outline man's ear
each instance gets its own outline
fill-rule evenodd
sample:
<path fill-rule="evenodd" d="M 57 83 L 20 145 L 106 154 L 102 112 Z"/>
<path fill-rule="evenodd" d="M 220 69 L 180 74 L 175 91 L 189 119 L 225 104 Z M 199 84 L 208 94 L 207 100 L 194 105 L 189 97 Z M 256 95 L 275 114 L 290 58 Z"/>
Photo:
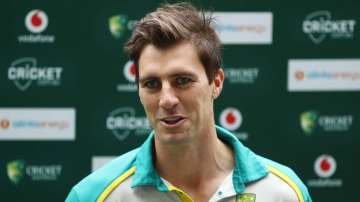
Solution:
<path fill-rule="evenodd" d="M 213 89 L 213 98 L 216 99 L 221 93 L 223 87 L 224 77 L 224 72 L 222 68 L 220 68 L 215 75 Z"/>

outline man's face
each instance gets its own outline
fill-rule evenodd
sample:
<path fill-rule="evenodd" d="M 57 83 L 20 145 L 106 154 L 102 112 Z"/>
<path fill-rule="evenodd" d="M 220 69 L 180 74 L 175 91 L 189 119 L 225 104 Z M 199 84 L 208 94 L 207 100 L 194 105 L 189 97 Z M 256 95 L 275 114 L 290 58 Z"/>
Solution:
<path fill-rule="evenodd" d="M 155 135 L 156 140 L 162 143 L 172 143 L 189 142 L 201 136 L 201 134 L 206 133 L 214 125 L 213 108 L 213 98 L 219 95 L 222 87 L 223 79 L 223 72 L 221 69 L 212 83 L 210 85 L 206 75 L 205 70 L 199 59 L 195 49 L 190 43 L 183 42 L 166 49 L 159 49 L 152 45 L 147 45 L 143 50 L 139 59 L 139 96 L 149 120 L 155 131 Z"/>

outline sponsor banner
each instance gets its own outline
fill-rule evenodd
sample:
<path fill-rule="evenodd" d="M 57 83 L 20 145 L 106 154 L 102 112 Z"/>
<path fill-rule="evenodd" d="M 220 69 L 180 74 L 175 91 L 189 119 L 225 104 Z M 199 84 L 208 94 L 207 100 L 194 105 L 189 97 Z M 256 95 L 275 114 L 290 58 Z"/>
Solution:
<path fill-rule="evenodd" d="M 292 59 L 288 61 L 288 91 L 293 92 L 300 91 L 304 92 L 319 91 L 360 91 L 360 59 Z"/>
<path fill-rule="evenodd" d="M 331 177 L 335 174 L 335 173 L 337 169 L 337 165 L 336 161 L 334 157 L 328 154 L 325 154 L 321 155 L 315 160 L 314 165 L 314 170 L 315 174 L 319 177 L 316 179 L 309 179 L 306 184 L 310 187 L 342 187 L 343 185 L 343 180 L 338 178 L 336 179 Z"/>
<path fill-rule="evenodd" d="M 226 67 L 225 69 L 224 67 L 225 79 L 225 80 L 229 82 L 231 84 L 253 84 L 257 81 L 259 74 L 259 68 L 251 67 L 240 67 L 234 68 L 236 67 Z"/>
<path fill-rule="evenodd" d="M 75 108 L 0 108 L 0 140 L 54 140 L 52 141 L 61 140 L 75 140 Z"/>
<path fill-rule="evenodd" d="M 350 114 L 324 114 L 320 113 L 317 111 L 313 110 L 309 110 L 304 112 L 300 114 L 300 124 L 303 131 L 306 135 L 311 135 L 315 133 L 316 132 L 348 132 L 352 129 L 355 120 L 354 115 Z"/>
<path fill-rule="evenodd" d="M 333 39 L 353 39 L 355 31 L 357 27 L 357 21 L 352 18 L 341 19 L 333 16 L 331 12 L 326 10 L 318 10 L 320 11 L 315 11 L 306 15 L 303 21 L 302 26 L 302 30 L 304 34 L 308 35 L 309 38 L 313 43 L 318 44 L 322 43 L 326 38 Z"/>
<path fill-rule="evenodd" d="M 93 156 L 92 159 L 92 172 L 93 172 L 98 169 L 101 168 L 101 167 L 115 158 L 115 156 Z"/>
<path fill-rule="evenodd" d="M 274 82 L 274 80 L 277 81 L 278 73 L 271 64 L 275 63 L 270 59 L 271 58 L 258 56 L 254 57 L 249 56 L 243 57 L 241 53 L 235 53 L 233 50 L 223 54 L 228 56 L 227 62 L 223 64 L 224 75 L 225 75 L 223 94 L 225 97 L 230 96 L 232 97 L 237 96 L 241 97 L 255 95 L 273 94 L 276 87 L 277 89 L 278 82 Z M 242 94 L 234 94 L 234 90 Z M 241 57 L 241 60 L 238 58 Z"/>
<path fill-rule="evenodd" d="M 138 20 L 130 19 L 129 18 L 127 15 L 123 14 L 117 14 L 119 15 L 114 15 L 108 18 L 108 27 L 111 34 L 115 39 L 119 39 L 123 38 L 124 35 L 128 33 L 131 33 L 134 27 Z"/>
<path fill-rule="evenodd" d="M 126 82 L 121 83 L 117 84 L 116 88 L 118 92 L 136 92 L 137 90 L 137 84 L 135 83 L 136 77 L 136 67 L 132 60 L 130 60 L 126 62 L 123 68 L 123 74 L 126 81 Z"/>
<path fill-rule="evenodd" d="M 225 109 L 220 113 L 219 120 L 220 126 L 221 126 L 228 130 L 232 132 L 241 140 L 247 140 L 249 135 L 248 134 L 247 132 L 239 131 L 240 128 L 243 122 L 243 117 L 240 111 L 236 108 L 232 107 L 229 107 Z"/>
<path fill-rule="evenodd" d="M 22 57 L 24 58 L 19 58 L 11 62 L 7 70 L 7 77 L 9 81 L 13 82 L 17 89 L 21 91 L 25 91 L 29 89 L 33 85 L 44 87 L 56 87 L 61 86 L 64 69 L 63 67 L 56 65 L 46 65 L 39 63 L 37 59 L 33 57 Z"/>
<path fill-rule="evenodd" d="M 271 12 L 214 12 L 213 15 L 216 19 L 214 27 L 220 39 L 223 44 L 272 44 L 273 26 L 273 16 Z"/>
<path fill-rule="evenodd" d="M 118 140 L 122 141 L 129 137 L 131 135 L 141 136 L 145 136 L 149 134 L 152 130 L 149 122 L 146 116 L 137 116 L 135 108 L 131 107 L 122 107 L 114 110 L 109 113 L 106 119 L 106 129 L 112 133 Z"/>
<path fill-rule="evenodd" d="M 24 25 L 29 33 L 23 34 L 18 36 L 17 38 L 19 43 L 54 43 L 55 41 L 55 36 L 53 35 L 43 34 L 46 30 L 48 26 L 50 21 L 46 12 L 42 10 L 38 9 L 34 9 L 34 10 L 29 11 L 26 15 L 24 19 Z"/>
<path fill-rule="evenodd" d="M 43 164 L 45 163 L 37 164 L 29 163 L 22 159 L 18 159 L 16 160 L 8 161 L 6 164 L 6 170 L 9 181 L 14 185 L 18 185 L 22 183 L 25 181 L 44 182 L 51 181 L 57 181 L 62 177 L 63 173 L 63 165 L 58 163 L 50 164 Z"/>

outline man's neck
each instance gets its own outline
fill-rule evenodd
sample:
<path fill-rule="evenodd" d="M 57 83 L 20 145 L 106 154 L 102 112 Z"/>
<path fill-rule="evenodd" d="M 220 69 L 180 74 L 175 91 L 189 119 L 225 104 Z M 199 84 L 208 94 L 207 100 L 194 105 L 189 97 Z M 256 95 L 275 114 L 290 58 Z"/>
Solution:
<path fill-rule="evenodd" d="M 231 149 L 220 140 L 218 138 L 215 129 L 208 134 L 202 134 L 198 139 L 187 144 L 175 145 L 164 145 L 155 141 L 155 166 L 160 176 L 175 186 L 190 194 L 193 197 L 210 199 L 209 198 L 217 189 L 221 183 L 234 167 L 234 157 Z"/>

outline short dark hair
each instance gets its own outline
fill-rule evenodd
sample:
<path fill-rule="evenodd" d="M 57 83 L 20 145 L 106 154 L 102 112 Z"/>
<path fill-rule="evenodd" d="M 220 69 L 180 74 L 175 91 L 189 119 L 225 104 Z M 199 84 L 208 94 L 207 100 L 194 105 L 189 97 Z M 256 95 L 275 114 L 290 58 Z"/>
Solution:
<path fill-rule="evenodd" d="M 185 2 L 180 3 L 170 4 L 164 4 L 155 11 L 148 14 L 138 22 L 134 28 L 132 35 L 125 45 L 125 51 L 134 62 L 137 69 L 140 55 L 146 45 L 151 44 L 158 48 L 167 48 L 184 41 L 191 42 L 195 48 L 201 62 L 205 69 L 206 74 L 210 84 L 214 80 L 215 75 L 221 66 L 221 53 L 222 45 L 217 35 L 212 27 L 214 20 L 210 13 L 199 11 L 189 3 Z M 136 73 L 136 79 L 138 83 L 139 76 L 138 68 Z"/>

